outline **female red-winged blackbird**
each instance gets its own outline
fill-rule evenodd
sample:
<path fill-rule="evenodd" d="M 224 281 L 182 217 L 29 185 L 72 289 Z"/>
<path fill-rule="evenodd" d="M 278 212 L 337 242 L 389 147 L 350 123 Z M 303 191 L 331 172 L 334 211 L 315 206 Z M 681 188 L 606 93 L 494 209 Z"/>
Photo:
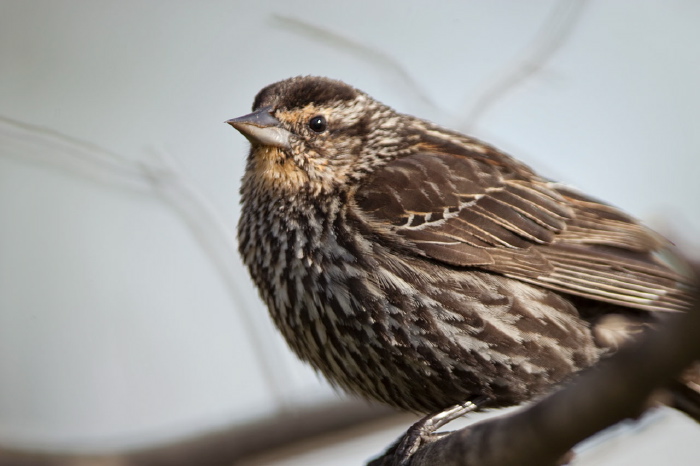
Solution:
<path fill-rule="evenodd" d="M 590 365 L 666 311 L 681 310 L 688 306 L 687 282 L 654 257 L 667 242 L 620 211 L 534 173 L 530 168 L 484 143 L 411 116 L 400 114 L 342 82 L 316 77 L 297 77 L 269 85 L 256 96 L 251 114 L 227 121 L 249 139 L 252 145 L 242 183 L 242 214 L 238 230 L 241 254 L 279 330 L 296 354 L 346 391 L 408 410 L 429 414 L 478 397 L 480 406 L 506 406 L 528 400 L 575 372 Z"/>

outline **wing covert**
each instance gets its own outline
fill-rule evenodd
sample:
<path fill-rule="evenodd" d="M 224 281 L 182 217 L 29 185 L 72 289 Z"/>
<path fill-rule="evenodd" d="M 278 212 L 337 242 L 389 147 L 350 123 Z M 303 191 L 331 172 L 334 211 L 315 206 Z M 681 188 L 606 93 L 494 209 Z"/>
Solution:
<path fill-rule="evenodd" d="M 456 155 L 437 151 L 418 153 L 394 160 L 372 175 L 355 194 L 355 202 L 366 219 L 386 235 L 397 235 L 399 240 L 409 242 L 420 255 L 455 266 L 480 268 L 552 289 L 603 301 L 644 309 L 682 309 L 686 306 L 684 292 L 678 288 L 680 277 L 655 259 L 652 253 L 666 245 L 661 238 L 615 208 L 588 198 L 565 186 L 542 179 L 521 165 L 509 165 L 507 156 L 500 154 L 500 158 Z"/>

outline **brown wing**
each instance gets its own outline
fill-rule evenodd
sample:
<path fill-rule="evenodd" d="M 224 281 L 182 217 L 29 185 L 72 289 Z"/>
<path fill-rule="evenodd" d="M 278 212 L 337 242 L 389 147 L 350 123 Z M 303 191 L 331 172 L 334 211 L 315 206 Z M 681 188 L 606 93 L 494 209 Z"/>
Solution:
<path fill-rule="evenodd" d="M 663 240 L 615 208 L 599 203 L 560 185 L 539 178 L 527 168 L 491 149 L 493 153 L 475 153 L 471 156 L 428 151 L 397 159 L 372 175 L 356 192 L 355 200 L 363 216 L 385 234 L 396 235 L 412 243 L 420 254 L 453 266 L 477 267 L 567 293 L 636 308 L 655 310 L 678 310 L 687 307 L 687 299 L 679 288 L 680 277 L 654 258 L 653 252 L 666 244 Z"/>

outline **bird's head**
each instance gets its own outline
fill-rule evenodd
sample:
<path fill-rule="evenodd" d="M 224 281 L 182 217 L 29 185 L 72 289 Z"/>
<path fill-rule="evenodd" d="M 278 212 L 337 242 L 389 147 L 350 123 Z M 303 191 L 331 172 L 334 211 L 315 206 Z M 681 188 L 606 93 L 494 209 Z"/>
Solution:
<path fill-rule="evenodd" d="M 252 145 L 243 182 L 251 181 L 261 188 L 289 194 L 302 192 L 315 195 L 346 189 L 352 184 L 407 149 L 412 142 L 404 130 L 406 118 L 354 88 L 342 82 L 320 77 L 295 77 L 267 86 L 259 92 L 254 101 L 252 113 L 227 121 L 250 141 Z"/>

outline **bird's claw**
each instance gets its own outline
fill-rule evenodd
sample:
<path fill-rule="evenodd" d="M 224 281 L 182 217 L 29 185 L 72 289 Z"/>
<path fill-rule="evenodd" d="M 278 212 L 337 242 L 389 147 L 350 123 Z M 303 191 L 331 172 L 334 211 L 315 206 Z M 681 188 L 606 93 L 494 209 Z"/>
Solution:
<path fill-rule="evenodd" d="M 483 400 L 479 399 L 474 401 L 468 401 L 454 405 L 440 412 L 426 416 L 413 424 L 401 438 L 396 442 L 393 453 L 387 452 L 393 457 L 389 466 L 408 466 L 412 457 L 423 444 L 433 442 L 448 433 L 436 433 L 436 431 L 448 423 L 462 416 L 479 408 L 479 403 Z"/>

